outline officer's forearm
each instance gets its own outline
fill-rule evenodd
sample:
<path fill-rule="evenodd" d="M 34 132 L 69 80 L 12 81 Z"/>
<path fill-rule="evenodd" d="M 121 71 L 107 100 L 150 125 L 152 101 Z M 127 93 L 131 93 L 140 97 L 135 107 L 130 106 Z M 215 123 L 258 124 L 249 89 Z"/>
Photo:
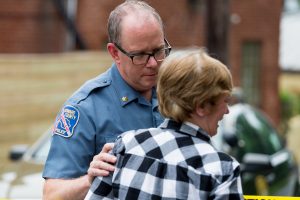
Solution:
<path fill-rule="evenodd" d="M 43 199 L 46 200 L 56 200 L 60 199 L 67 200 L 75 200 L 79 199 L 83 200 L 86 195 L 90 186 L 87 175 L 74 179 L 47 179 L 45 182 L 43 192 Z"/>

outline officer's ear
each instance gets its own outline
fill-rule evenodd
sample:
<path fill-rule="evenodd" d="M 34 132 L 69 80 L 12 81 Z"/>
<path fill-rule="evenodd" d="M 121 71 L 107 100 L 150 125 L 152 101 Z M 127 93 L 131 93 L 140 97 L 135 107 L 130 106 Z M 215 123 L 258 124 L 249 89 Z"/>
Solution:
<path fill-rule="evenodd" d="M 107 45 L 107 49 L 111 56 L 115 62 L 116 64 L 120 62 L 119 52 L 115 45 L 112 43 L 108 43 Z"/>

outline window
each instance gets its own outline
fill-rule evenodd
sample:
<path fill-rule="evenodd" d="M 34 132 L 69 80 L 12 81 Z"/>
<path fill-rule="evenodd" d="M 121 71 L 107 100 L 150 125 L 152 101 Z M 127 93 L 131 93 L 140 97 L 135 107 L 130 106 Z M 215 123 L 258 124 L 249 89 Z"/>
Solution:
<path fill-rule="evenodd" d="M 260 67 L 261 59 L 261 43 L 259 42 L 244 42 L 242 46 L 242 52 L 241 73 L 241 84 L 244 91 L 245 98 L 247 102 L 255 106 L 259 106 L 260 102 L 260 71 L 261 65 Z"/>

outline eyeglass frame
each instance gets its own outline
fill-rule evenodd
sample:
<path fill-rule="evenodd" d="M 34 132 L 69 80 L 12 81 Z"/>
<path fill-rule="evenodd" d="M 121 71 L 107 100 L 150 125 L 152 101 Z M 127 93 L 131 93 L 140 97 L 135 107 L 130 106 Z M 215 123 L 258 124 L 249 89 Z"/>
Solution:
<path fill-rule="evenodd" d="M 117 48 L 118 49 L 124 54 L 130 58 L 131 58 L 133 64 L 138 65 L 143 65 L 148 63 L 151 56 L 155 59 L 156 62 L 161 62 L 165 59 L 161 60 L 156 60 L 155 56 L 154 56 L 156 52 L 161 51 L 159 50 L 163 50 L 161 49 L 157 50 L 151 53 L 130 53 L 124 50 L 121 46 L 114 42 L 113 43 Z M 141 55 L 148 55 L 148 57 L 145 63 L 140 64 L 136 64 L 133 62 L 133 58 L 136 56 L 140 56 Z M 169 43 L 165 37 L 164 39 L 165 45 L 168 45 L 163 48 L 165 51 L 168 50 L 168 54 L 164 57 L 167 57 L 170 53 L 172 49 L 171 45 Z"/>

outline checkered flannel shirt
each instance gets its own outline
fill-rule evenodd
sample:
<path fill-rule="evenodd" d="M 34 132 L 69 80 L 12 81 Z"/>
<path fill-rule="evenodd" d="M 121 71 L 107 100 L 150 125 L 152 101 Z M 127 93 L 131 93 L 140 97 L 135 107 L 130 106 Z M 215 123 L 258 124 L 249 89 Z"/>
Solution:
<path fill-rule="evenodd" d="M 124 199 L 128 200 L 141 199 L 220 199 L 243 199 L 240 175 L 239 163 L 234 159 L 225 153 L 219 152 L 211 145 L 210 138 L 204 131 L 194 124 L 188 123 L 179 124 L 172 120 L 166 119 L 160 127 L 128 132 L 118 137 L 113 150 L 113 154 L 117 156 L 116 170 L 107 177 L 96 177 L 85 199 Z"/>

